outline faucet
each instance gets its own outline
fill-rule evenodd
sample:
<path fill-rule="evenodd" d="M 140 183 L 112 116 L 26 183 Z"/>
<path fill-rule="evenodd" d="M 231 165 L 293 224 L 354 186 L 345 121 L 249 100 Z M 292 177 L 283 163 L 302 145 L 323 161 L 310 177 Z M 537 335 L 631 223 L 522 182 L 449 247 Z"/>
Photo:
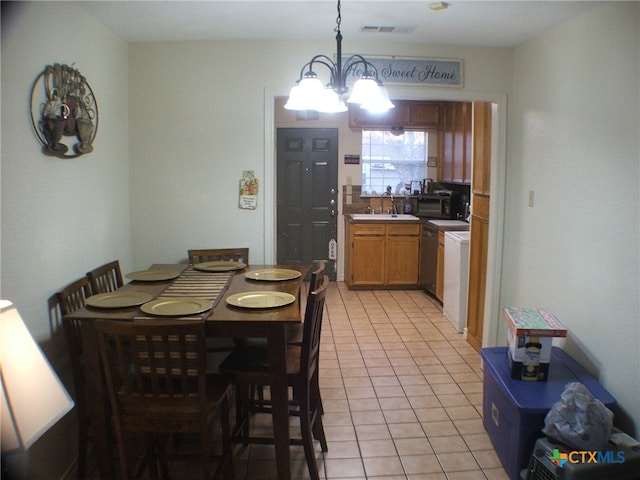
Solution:
<path fill-rule="evenodd" d="M 398 212 L 397 211 L 397 207 L 394 202 L 394 198 L 391 192 L 391 186 L 387 186 L 386 191 L 385 193 L 381 195 L 380 199 L 381 205 L 380 210 L 381 208 L 381 212 L 383 208 L 383 200 L 385 196 L 389 197 L 391 201 L 390 213 L 393 215 L 397 216 Z"/>

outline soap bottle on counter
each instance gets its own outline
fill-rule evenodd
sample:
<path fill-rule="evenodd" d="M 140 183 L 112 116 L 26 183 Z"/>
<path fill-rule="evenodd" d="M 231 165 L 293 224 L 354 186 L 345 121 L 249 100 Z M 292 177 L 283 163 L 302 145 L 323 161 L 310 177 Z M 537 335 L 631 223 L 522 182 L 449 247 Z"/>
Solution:
<path fill-rule="evenodd" d="M 412 208 L 411 210 L 411 205 L 408 197 L 406 197 L 404 201 L 403 208 L 403 213 L 407 214 L 411 214 Z"/>

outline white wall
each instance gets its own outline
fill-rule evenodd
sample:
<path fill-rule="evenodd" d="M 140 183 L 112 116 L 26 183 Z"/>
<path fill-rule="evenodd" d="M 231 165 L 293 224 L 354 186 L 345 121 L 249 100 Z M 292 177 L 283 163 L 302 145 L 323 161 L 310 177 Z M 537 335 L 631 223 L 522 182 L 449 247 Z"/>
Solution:
<path fill-rule="evenodd" d="M 245 245 L 251 249 L 252 262 L 273 261 L 274 239 L 273 219 L 274 181 L 273 151 L 265 151 L 273 147 L 273 116 L 267 111 L 265 120 L 265 101 L 273 103 L 270 96 L 277 92 L 287 95 L 302 65 L 316 53 L 331 53 L 336 49 L 331 37 L 325 42 L 201 42 L 136 44 L 131 46 L 130 75 L 131 108 L 130 113 L 132 191 L 132 231 L 135 268 L 144 268 L 152 262 L 174 262 L 184 259 L 188 248 Z M 468 99 L 487 92 L 504 94 L 509 90 L 511 81 L 511 50 L 400 45 L 352 45 L 345 40 L 345 49 L 366 54 L 449 57 L 465 59 L 465 87 L 461 89 L 434 89 L 389 86 L 391 93 L 402 92 L 402 98 Z M 259 207 L 254 211 L 238 209 L 238 183 L 244 170 L 254 170 L 261 183 Z M 339 185 L 344 185 L 348 174 L 358 181 L 360 175 L 358 167 L 346 167 L 339 162 Z"/>
<path fill-rule="evenodd" d="M 63 286 L 98 265 L 119 258 L 126 269 L 131 262 L 129 201 L 128 130 L 128 83 L 127 44 L 70 2 L 16 3 L 2 10 L 2 153 L 1 296 L 16 303 L 32 334 L 40 340 L 52 334 L 47 311 L 47 298 Z M 31 128 L 30 93 L 33 82 L 46 66 L 56 63 L 74 65 L 86 77 L 96 97 L 99 113 L 99 123 L 93 152 L 75 159 L 62 159 L 43 155 L 40 144 Z"/>
<path fill-rule="evenodd" d="M 96 266 L 115 259 L 121 259 L 123 269 L 129 269 L 131 264 L 128 131 L 128 45 L 71 2 L 2 3 L 2 19 L 1 99 L 2 105 L 1 160 L 1 208 L 0 297 L 15 302 L 32 335 L 39 340 L 51 363 L 72 392 L 67 352 L 60 325 L 50 321 L 47 300 L 58 290 Z M 46 66 L 56 63 L 74 66 L 87 78 L 98 102 L 99 122 L 93 152 L 75 159 L 61 159 L 44 155 L 31 126 L 30 93 L 33 82 Z M 20 478 L 40 479 L 63 478 L 77 455 L 75 410 L 54 426 L 24 454 L 3 458 L 3 474 L 5 465 Z"/>
<path fill-rule="evenodd" d="M 567 326 L 569 335 L 564 348 L 594 373 L 640 427 L 639 206 L 640 120 L 639 65 L 640 51 L 638 3 L 611 2 L 515 49 L 514 61 L 514 95 L 510 105 L 507 208 L 502 299 L 505 305 L 550 307 Z M 527 207 L 528 190 L 535 191 L 534 208 Z"/>

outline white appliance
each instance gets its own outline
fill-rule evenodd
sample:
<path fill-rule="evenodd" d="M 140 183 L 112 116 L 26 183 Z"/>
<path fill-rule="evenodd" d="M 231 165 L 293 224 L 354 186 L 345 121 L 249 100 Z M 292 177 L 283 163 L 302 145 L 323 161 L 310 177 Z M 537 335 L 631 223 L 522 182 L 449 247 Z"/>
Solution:
<path fill-rule="evenodd" d="M 463 333 L 466 326 L 468 279 L 469 247 L 469 238 L 470 232 L 466 231 L 451 231 L 445 233 L 444 258 L 443 313 L 445 317 L 449 320 L 459 333 Z"/>

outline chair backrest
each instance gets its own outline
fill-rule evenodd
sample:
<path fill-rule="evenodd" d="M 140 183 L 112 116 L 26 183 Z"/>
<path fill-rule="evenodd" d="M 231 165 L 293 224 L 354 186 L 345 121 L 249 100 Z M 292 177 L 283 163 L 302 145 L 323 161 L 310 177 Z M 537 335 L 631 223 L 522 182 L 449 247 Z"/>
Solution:
<path fill-rule="evenodd" d="M 87 273 L 93 294 L 97 294 L 113 292 L 123 285 L 123 279 L 120 267 L 119 261 L 116 260 L 100 266 Z"/>
<path fill-rule="evenodd" d="M 84 418 L 88 415 L 87 410 L 85 394 L 86 381 L 82 357 L 83 350 L 81 328 L 82 330 L 82 322 L 78 320 L 73 320 L 67 317 L 67 315 L 85 306 L 86 300 L 91 294 L 91 290 L 88 277 L 85 276 L 78 279 L 57 292 L 58 303 L 62 314 L 62 320 L 71 366 L 72 376 L 74 385 L 76 406 L 79 418 L 79 421 L 85 421 Z"/>
<path fill-rule="evenodd" d="M 182 432 L 198 430 L 198 416 L 206 412 L 207 405 L 206 384 L 206 347 L 204 321 L 174 321 L 168 320 L 160 322 L 147 322 L 135 323 L 116 321 L 96 320 L 95 324 L 100 352 L 111 403 L 119 427 L 129 431 L 164 432 Z"/>
<path fill-rule="evenodd" d="M 321 330 L 325 301 L 326 293 L 329 283 L 329 277 L 324 275 L 321 284 L 317 289 L 310 293 L 306 303 L 305 316 L 303 326 L 303 337 L 301 351 L 301 361 L 300 370 L 301 374 L 305 376 L 307 383 L 317 372 L 319 360 Z"/>
<path fill-rule="evenodd" d="M 249 248 L 227 248 L 223 249 L 188 249 L 189 264 L 193 265 L 194 264 L 212 261 L 233 261 L 242 262 L 249 265 Z"/>
<path fill-rule="evenodd" d="M 86 277 L 82 277 L 62 288 L 57 294 L 61 310 L 63 315 L 66 315 L 86 306 L 86 298 L 92 295 L 89 279 Z"/>
<path fill-rule="evenodd" d="M 319 288 L 322 284 L 324 275 L 323 274 L 325 269 L 326 263 L 324 260 L 320 260 L 315 270 L 311 273 L 311 277 L 310 282 L 308 293 L 309 295 L 314 291 Z"/>

